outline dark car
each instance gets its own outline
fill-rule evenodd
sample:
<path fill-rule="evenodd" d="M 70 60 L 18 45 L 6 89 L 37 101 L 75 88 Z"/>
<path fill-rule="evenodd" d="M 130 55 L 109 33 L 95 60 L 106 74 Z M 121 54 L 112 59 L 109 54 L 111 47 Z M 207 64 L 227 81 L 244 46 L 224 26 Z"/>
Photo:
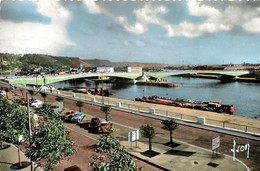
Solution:
<path fill-rule="evenodd" d="M 81 170 L 78 166 L 74 165 L 70 167 L 69 167 L 63 170 L 66 171 L 81 171 Z"/>
<path fill-rule="evenodd" d="M 94 131 L 98 131 L 100 125 L 100 121 L 101 122 L 99 118 L 92 118 L 90 123 L 89 126 L 89 130 Z"/>

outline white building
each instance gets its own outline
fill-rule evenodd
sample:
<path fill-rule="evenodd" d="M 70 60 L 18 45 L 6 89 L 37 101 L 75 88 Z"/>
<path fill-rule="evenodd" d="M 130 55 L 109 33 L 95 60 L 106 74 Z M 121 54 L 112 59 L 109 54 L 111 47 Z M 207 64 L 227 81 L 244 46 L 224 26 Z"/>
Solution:
<path fill-rule="evenodd" d="M 110 73 L 114 72 L 114 67 L 96 67 L 96 71 L 97 73 L 100 72 L 106 72 Z"/>

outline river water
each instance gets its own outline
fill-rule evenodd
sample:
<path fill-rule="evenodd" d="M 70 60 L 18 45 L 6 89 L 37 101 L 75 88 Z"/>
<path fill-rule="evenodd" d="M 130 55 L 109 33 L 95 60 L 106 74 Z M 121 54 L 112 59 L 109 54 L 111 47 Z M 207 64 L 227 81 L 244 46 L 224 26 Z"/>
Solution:
<path fill-rule="evenodd" d="M 196 101 L 220 101 L 224 104 L 233 104 L 236 110 L 234 114 L 237 115 L 249 117 L 260 117 L 260 83 L 238 82 L 223 82 L 219 80 L 215 79 L 194 78 L 186 77 L 166 77 L 165 80 L 183 84 L 179 87 L 162 87 L 154 86 L 136 85 L 104 83 L 104 87 L 107 87 L 113 95 L 112 96 L 117 98 L 134 100 L 137 97 L 141 98 L 143 96 L 151 96 L 155 95 L 160 97 L 171 98 L 173 99 L 177 98 L 181 98 L 188 99 Z M 61 88 L 65 87 L 74 86 L 90 88 L 101 88 L 101 84 L 96 84 L 92 82 L 88 82 L 83 79 L 77 79 L 75 80 L 66 81 L 53 84 L 52 86 L 56 88 Z"/>

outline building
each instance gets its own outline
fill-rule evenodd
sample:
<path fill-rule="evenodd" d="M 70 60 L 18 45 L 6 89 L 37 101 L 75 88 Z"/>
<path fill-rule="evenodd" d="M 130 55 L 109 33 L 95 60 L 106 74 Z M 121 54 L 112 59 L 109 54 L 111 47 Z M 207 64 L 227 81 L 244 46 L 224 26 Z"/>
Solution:
<path fill-rule="evenodd" d="M 141 73 L 142 71 L 142 67 L 135 67 L 127 66 L 125 71 L 127 72 L 136 73 Z"/>
<path fill-rule="evenodd" d="M 102 72 L 106 72 L 110 73 L 114 72 L 114 67 L 96 67 L 96 71 L 97 73 Z"/>

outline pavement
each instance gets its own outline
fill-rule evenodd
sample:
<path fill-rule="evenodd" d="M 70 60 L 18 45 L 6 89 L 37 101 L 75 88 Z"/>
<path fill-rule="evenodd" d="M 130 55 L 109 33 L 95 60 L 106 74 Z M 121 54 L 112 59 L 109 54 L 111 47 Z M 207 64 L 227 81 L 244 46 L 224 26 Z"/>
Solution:
<path fill-rule="evenodd" d="M 245 164 L 238 160 L 234 161 L 231 156 L 219 154 L 212 159 L 212 152 L 208 150 L 176 140 L 174 140 L 175 147 L 170 147 L 165 145 L 169 140 L 168 138 L 157 136 L 152 139 L 152 147 L 153 151 L 159 153 L 153 157 L 147 157 L 141 153 L 148 151 L 149 146 L 148 143 L 148 139 L 141 137 L 137 142 L 133 142 L 132 145 L 127 141 L 127 134 L 135 129 L 131 127 L 125 126 L 121 124 L 113 122 L 114 127 L 116 131 L 114 132 L 115 137 L 120 139 L 121 145 L 126 147 L 129 154 L 130 154 L 157 167 L 162 170 L 183 170 L 181 171 L 190 170 L 198 171 L 205 170 L 211 170 L 215 171 L 219 170 L 226 171 L 232 170 L 241 171 L 249 170 Z M 18 157 L 17 148 L 10 144 L 5 143 L 5 145 L 10 145 L 9 148 L 4 149 L 0 151 L 0 171 L 18 170 L 14 166 L 13 168 L 13 164 L 18 163 Z M 82 122 L 78 124 L 72 123 L 65 123 L 66 127 L 82 134 L 83 135 L 96 140 L 100 137 L 100 134 L 89 133 L 89 132 L 84 126 L 85 123 L 89 122 L 92 116 L 87 115 Z M 21 153 L 22 161 L 25 162 L 30 161 Z M 19 170 L 25 171 L 30 170 L 30 167 L 27 167 Z"/>
<path fill-rule="evenodd" d="M 199 171 L 203 170 L 217 171 L 221 170 L 222 171 L 229 170 L 244 171 L 249 170 L 245 164 L 238 160 L 234 161 L 231 156 L 220 154 L 214 154 L 214 159 L 212 156 L 212 152 L 206 149 L 185 143 L 180 141 L 174 140 L 175 147 L 170 147 L 163 144 L 169 143 L 169 138 L 157 136 L 152 139 L 152 150 L 160 154 L 150 158 L 145 156 L 146 155 L 141 154 L 149 149 L 148 139 L 142 137 L 136 142 L 129 143 L 127 138 L 128 133 L 136 129 L 113 122 L 112 122 L 115 129 L 114 136 L 120 139 L 121 146 L 125 146 L 129 154 L 139 159 L 147 162 L 157 167 L 162 170 L 170 170 L 177 171 L 181 170 L 184 171 L 188 170 Z M 82 134 L 93 139 L 98 139 L 100 136 L 100 134 L 89 133 L 88 129 L 82 129 L 84 124 L 90 121 L 91 116 L 87 114 L 82 123 L 80 124 L 65 123 L 66 127 Z"/>
<path fill-rule="evenodd" d="M 19 163 L 18 152 L 18 150 L 14 145 L 7 143 L 4 142 L 4 148 L 2 149 L 0 149 L 0 171 L 10 171 L 14 170 L 25 171 L 31 171 L 30 162 L 28 158 L 27 159 L 23 152 L 21 152 L 21 162 L 24 167 L 23 169 L 20 169 L 17 164 Z M 36 171 L 40 171 L 42 169 L 38 168 L 37 167 Z M 33 167 L 35 168 L 35 164 Z"/>

